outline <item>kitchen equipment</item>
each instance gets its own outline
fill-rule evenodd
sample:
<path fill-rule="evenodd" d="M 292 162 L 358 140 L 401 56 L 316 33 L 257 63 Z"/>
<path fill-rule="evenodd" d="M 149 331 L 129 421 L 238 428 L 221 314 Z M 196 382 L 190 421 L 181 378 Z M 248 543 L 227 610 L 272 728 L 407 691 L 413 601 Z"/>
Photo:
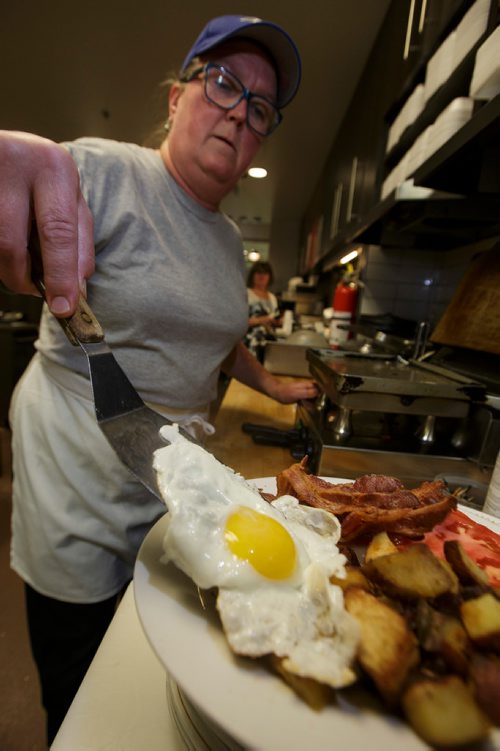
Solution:
<path fill-rule="evenodd" d="M 342 343 L 339 348 L 345 350 L 359 352 L 363 354 L 380 353 L 388 355 L 398 355 L 406 359 L 419 357 L 424 354 L 427 343 L 428 331 L 428 326 L 426 322 L 415 323 L 389 316 L 360 316 L 360 320 L 355 323 L 336 321 L 337 328 L 350 334 L 350 338 Z"/>
<path fill-rule="evenodd" d="M 161 498 L 153 468 L 153 452 L 168 443 L 159 433 L 161 427 L 174 424 L 170 419 L 147 407 L 116 360 L 104 337 L 104 332 L 85 299 L 80 295 L 77 309 L 71 317 L 57 319 L 72 345 L 81 347 L 87 356 L 94 398 L 96 418 L 99 426 L 119 458 L 149 491 Z M 45 297 L 39 240 L 34 229 L 30 239 L 30 249 L 33 265 L 33 279 Z M 179 427 L 180 432 L 189 440 L 195 442 L 191 435 Z"/>
<path fill-rule="evenodd" d="M 305 356 L 309 345 L 292 344 L 285 341 L 272 342 L 266 342 L 264 353 L 264 366 L 270 373 L 282 375 L 301 377 L 310 377 L 309 366 Z"/>
<path fill-rule="evenodd" d="M 321 295 L 311 288 L 301 284 L 301 287 L 284 291 L 281 296 L 281 302 L 285 304 L 293 304 L 296 315 L 306 314 L 304 315 L 320 315 L 323 308 L 323 300 Z"/>
<path fill-rule="evenodd" d="M 326 346 L 326 340 L 324 336 L 315 330 L 309 329 L 297 329 L 287 338 L 286 342 L 290 345 L 298 345 L 310 347 L 319 347 Z"/>
<path fill-rule="evenodd" d="M 462 485 L 473 483 L 484 500 L 494 459 L 490 461 L 492 446 L 498 447 L 498 422 L 495 418 L 496 412 L 487 407 L 488 392 L 485 385 L 469 375 L 462 375 L 425 361 L 405 360 L 397 356 L 374 351 L 368 354 L 335 350 L 310 348 L 306 355 L 312 376 L 320 386 L 323 395 L 315 401 L 300 402 L 297 407 L 295 428 L 301 430 L 302 444 L 306 445 L 309 458 L 308 468 L 315 474 L 355 478 L 362 474 L 385 474 L 397 477 L 410 487 L 437 476 L 459 477 Z"/>
<path fill-rule="evenodd" d="M 500 356 L 500 258 L 497 246 L 491 250 L 476 257 L 466 272 L 452 299 L 431 336 L 432 342 L 453 347 L 463 347 Z M 475 358 L 475 352 L 470 355 Z"/>
<path fill-rule="evenodd" d="M 349 311 L 338 311 L 334 309 L 332 317 L 330 321 L 329 340 L 330 345 L 334 348 L 340 348 L 346 343 L 350 335 L 349 329 L 349 325 L 352 315 Z"/>
<path fill-rule="evenodd" d="M 282 330 L 284 335 L 287 336 L 291 335 L 293 328 L 293 310 L 285 310 L 283 314 L 283 319 Z"/>
<path fill-rule="evenodd" d="M 481 384 L 465 379 L 454 380 L 432 371 L 415 361 L 410 364 L 397 358 L 375 358 L 368 356 L 356 356 L 326 351 L 311 350 L 307 354 L 311 373 L 321 384 L 325 392 L 336 405 L 375 411 L 423 415 L 429 414 L 454 417 L 464 417 L 467 413 L 470 399 L 484 399 L 485 389 Z"/>
<path fill-rule="evenodd" d="M 308 363 L 306 359 L 306 352 L 309 347 L 327 347 L 327 341 L 323 335 L 313 329 L 298 329 L 285 339 L 274 342 L 270 341 L 266 342 L 264 354 L 264 367 L 271 373 L 291 376 L 306 377 L 310 376 Z"/>
<path fill-rule="evenodd" d="M 500 361 L 498 355 L 456 347 L 428 345 L 429 326 L 425 321 L 418 323 L 384 314 L 376 316 L 360 316 L 359 322 L 345 326 L 356 337 L 344 343 L 341 349 L 307 347 L 302 355 L 300 375 L 306 376 L 305 364 L 323 391 L 317 401 L 298 402 L 294 429 L 283 435 L 273 435 L 257 426 L 250 432 L 256 443 L 288 446 L 294 458 L 307 453 L 309 468 L 314 474 L 354 478 L 367 473 L 380 473 L 398 477 L 410 486 L 435 477 L 447 478 L 451 487 L 474 487 L 474 505 L 483 505 L 500 444 Z"/>
<path fill-rule="evenodd" d="M 425 321 L 421 321 L 418 325 L 416 330 L 415 343 L 413 353 L 413 359 L 417 360 L 423 356 L 425 352 L 429 333 L 429 324 Z"/>

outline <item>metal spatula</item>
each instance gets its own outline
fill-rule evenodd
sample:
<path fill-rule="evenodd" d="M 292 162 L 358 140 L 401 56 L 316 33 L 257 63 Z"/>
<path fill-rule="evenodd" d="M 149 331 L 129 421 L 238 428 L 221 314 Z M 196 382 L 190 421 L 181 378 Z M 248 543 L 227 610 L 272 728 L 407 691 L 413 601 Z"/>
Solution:
<path fill-rule="evenodd" d="M 104 332 L 85 299 L 80 295 L 78 308 L 70 318 L 57 319 L 71 343 L 82 348 L 87 356 L 93 392 L 97 422 L 112 447 L 120 459 L 149 491 L 161 498 L 152 464 L 154 451 L 169 443 L 158 434 L 161 427 L 172 422 L 161 414 L 147 407 L 116 360 L 104 337 Z M 45 297 L 39 240 L 35 227 L 30 238 L 30 250 L 33 262 L 33 278 L 40 292 Z M 197 441 L 180 427 L 180 432 L 191 441 Z"/>

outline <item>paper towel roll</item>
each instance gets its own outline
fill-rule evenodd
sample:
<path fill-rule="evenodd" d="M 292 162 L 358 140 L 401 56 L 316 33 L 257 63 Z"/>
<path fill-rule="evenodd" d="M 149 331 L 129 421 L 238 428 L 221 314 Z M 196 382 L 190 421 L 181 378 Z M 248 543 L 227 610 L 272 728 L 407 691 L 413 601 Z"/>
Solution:
<path fill-rule="evenodd" d="M 500 517 L 500 451 L 499 451 L 494 469 L 492 475 L 489 486 L 484 506 L 483 511 L 497 517 Z"/>
<path fill-rule="evenodd" d="M 293 312 L 290 310 L 285 310 L 284 312 L 282 325 L 284 336 L 288 336 L 292 333 L 293 329 Z"/>

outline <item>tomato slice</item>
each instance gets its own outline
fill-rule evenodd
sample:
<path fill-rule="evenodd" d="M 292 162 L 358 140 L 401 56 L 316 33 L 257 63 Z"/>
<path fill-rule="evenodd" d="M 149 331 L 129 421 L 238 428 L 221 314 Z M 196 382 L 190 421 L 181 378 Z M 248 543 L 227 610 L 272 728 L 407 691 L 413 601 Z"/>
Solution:
<path fill-rule="evenodd" d="M 443 547 L 446 540 L 459 540 L 468 556 L 485 571 L 492 586 L 500 586 L 500 536 L 483 525 L 475 521 L 459 510 L 452 510 L 441 523 L 435 526 L 432 531 L 428 532 L 421 541 L 425 543 L 437 557 L 445 559 Z"/>

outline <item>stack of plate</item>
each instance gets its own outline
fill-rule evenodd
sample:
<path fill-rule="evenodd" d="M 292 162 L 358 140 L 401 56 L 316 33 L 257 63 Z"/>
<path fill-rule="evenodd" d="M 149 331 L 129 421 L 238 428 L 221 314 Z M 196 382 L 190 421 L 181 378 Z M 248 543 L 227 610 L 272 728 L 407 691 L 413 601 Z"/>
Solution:
<path fill-rule="evenodd" d="M 426 103 L 432 96 L 450 77 L 455 67 L 455 55 L 456 33 L 452 31 L 430 59 L 427 64 L 424 88 L 424 97 Z"/>
<path fill-rule="evenodd" d="M 192 703 L 171 676 L 167 675 L 167 704 L 175 728 L 181 741 L 189 751 L 244 751 L 243 747 L 231 738 L 219 727 L 213 722 L 198 708 Z"/>
<path fill-rule="evenodd" d="M 500 93 L 500 25 L 496 29 L 480 47 L 477 52 L 473 74 L 470 87 L 470 96 L 477 99 L 491 99 Z"/>
<path fill-rule="evenodd" d="M 426 103 L 437 90 L 441 86 L 446 82 L 453 72 L 485 32 L 487 28 L 490 4 L 490 0 L 477 0 L 464 16 L 453 32 L 451 32 L 427 63 L 424 90 L 424 98 Z"/>
<path fill-rule="evenodd" d="M 472 98 L 464 97 L 458 97 L 451 102 L 440 114 L 429 129 L 426 145 L 425 158 L 427 158 L 436 151 L 454 135 L 472 117 L 474 102 Z"/>
<path fill-rule="evenodd" d="M 487 28 L 490 6 L 490 0 L 477 0 L 464 16 L 456 28 L 453 55 L 453 68 L 457 67 L 463 59 L 485 32 Z"/>
<path fill-rule="evenodd" d="M 413 181 L 411 177 L 420 166 L 424 162 L 454 135 L 473 115 L 474 99 L 467 97 L 458 97 L 451 102 L 440 114 L 433 123 L 426 128 L 416 139 L 397 165 L 389 174 L 382 185 L 381 198 L 383 199 L 394 190 L 400 191 L 399 199 L 428 197 L 429 193 L 418 193 L 413 190 Z M 406 187 L 411 188 L 411 195 L 402 195 L 401 190 Z"/>
<path fill-rule="evenodd" d="M 385 198 L 415 172 L 421 164 L 463 126 L 472 115 L 473 98 L 492 99 L 500 90 L 500 67 L 498 51 L 500 43 L 500 27 L 497 28 L 478 50 L 470 91 L 470 98 L 462 97 L 455 99 L 439 116 L 435 122 L 427 127 L 418 137 L 384 181 L 381 192 L 381 199 Z M 453 72 L 487 29 L 490 0 L 476 0 L 455 29 L 447 37 L 427 63 L 424 84 L 418 84 L 408 98 L 389 130 L 386 148 L 387 154 L 397 145 L 407 128 L 414 123 L 425 109 L 427 103 L 440 87 L 447 82 Z"/>
<path fill-rule="evenodd" d="M 388 196 L 392 191 L 398 188 L 405 180 L 408 173 L 406 166 L 408 162 L 408 150 L 398 163 L 391 171 L 384 181 L 381 191 L 381 198 L 382 200 Z"/>
<path fill-rule="evenodd" d="M 389 152 L 399 141 L 405 130 L 417 120 L 421 113 L 424 107 L 424 84 L 419 84 L 414 89 L 406 101 L 401 110 L 395 119 L 389 130 L 386 151 Z"/>
<path fill-rule="evenodd" d="M 406 164 L 407 170 L 407 175 L 412 175 L 425 160 L 428 155 L 428 146 L 427 146 L 433 126 L 431 125 L 426 128 L 417 138 L 408 151 L 408 156 Z"/>

